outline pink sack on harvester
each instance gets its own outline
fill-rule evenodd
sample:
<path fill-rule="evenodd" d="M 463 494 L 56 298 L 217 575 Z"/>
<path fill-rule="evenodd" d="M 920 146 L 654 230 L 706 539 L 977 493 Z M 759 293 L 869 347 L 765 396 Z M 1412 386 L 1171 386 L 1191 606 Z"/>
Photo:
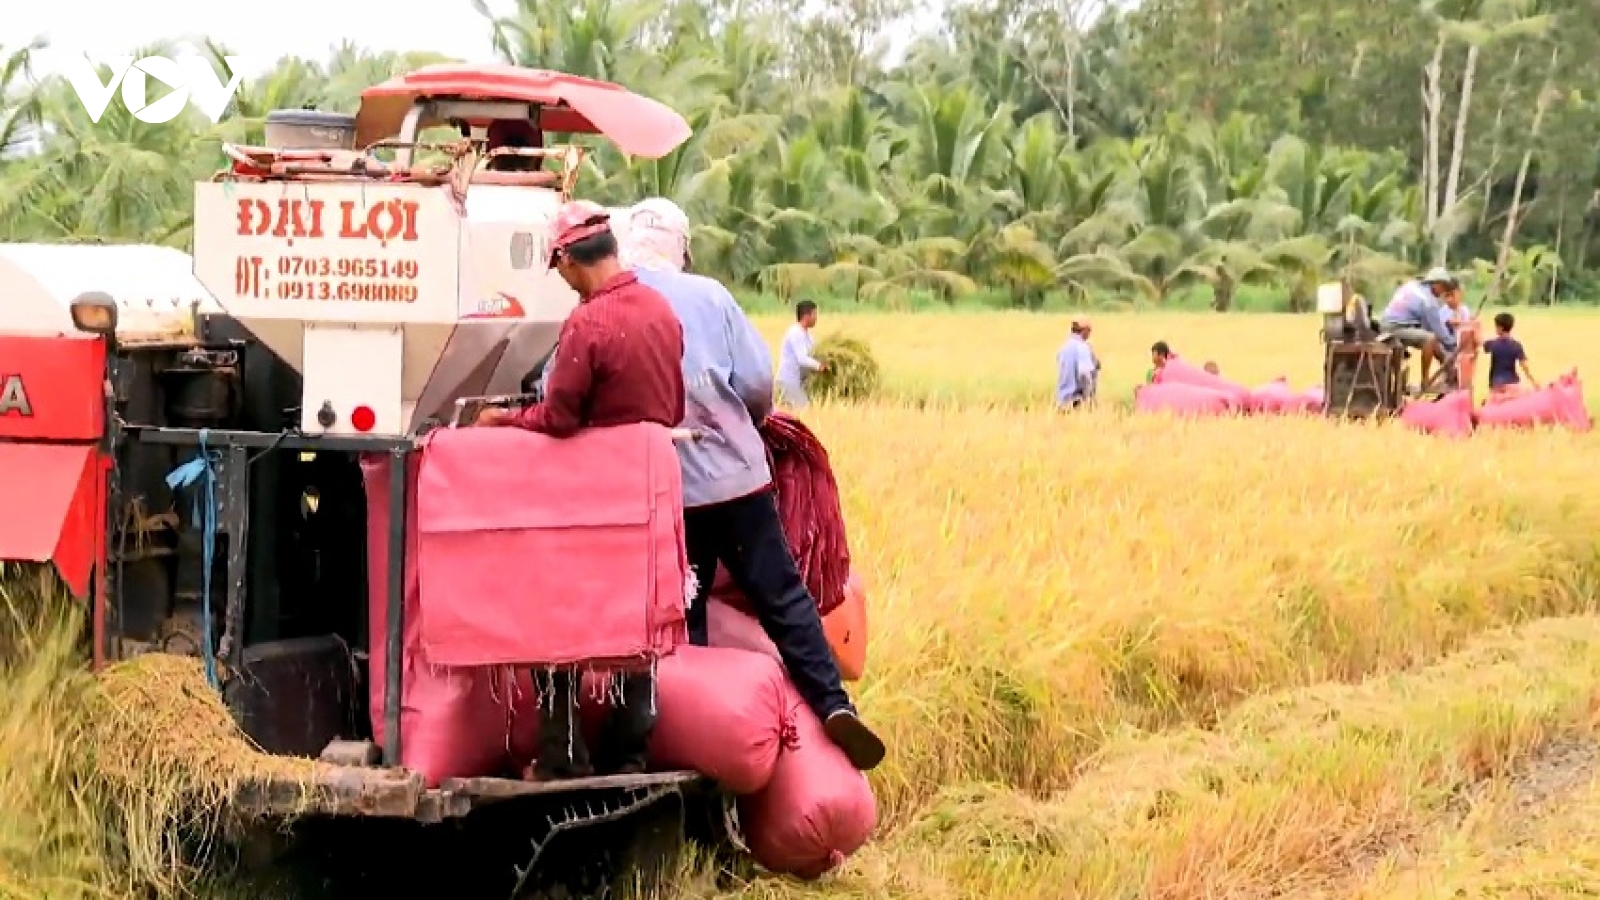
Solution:
<path fill-rule="evenodd" d="M 1244 407 L 1237 406 L 1228 394 L 1211 388 L 1187 383 L 1169 382 L 1148 384 L 1140 388 L 1135 399 L 1135 411 L 1148 413 L 1165 412 L 1180 416 L 1221 416 Z"/>
<path fill-rule="evenodd" d="M 686 580 L 680 467 L 668 428 L 650 423 L 586 429 L 562 440 L 518 428 L 440 429 L 423 446 L 417 497 L 418 544 L 422 639 L 431 660 L 453 666 L 644 665 L 685 641 Z"/>
<path fill-rule="evenodd" d="M 429 664 L 422 648 L 416 560 L 417 531 L 414 516 L 407 523 L 402 665 L 401 766 L 421 774 L 431 788 L 446 778 L 496 776 L 519 771 L 536 753 L 537 714 L 531 680 L 525 671 L 514 673 L 477 669 L 449 669 Z M 381 746 L 385 739 L 386 649 L 390 456 L 376 454 L 362 460 L 367 502 L 369 659 L 368 686 L 371 725 L 375 741 Z M 418 462 L 414 455 L 409 466 L 407 490 L 414 509 Z"/>
<path fill-rule="evenodd" d="M 1466 391 L 1455 391 L 1435 402 L 1408 402 L 1402 410 L 1400 418 L 1409 427 L 1425 433 L 1453 437 L 1471 435 L 1474 425 L 1471 395 Z"/>
<path fill-rule="evenodd" d="M 1251 392 L 1242 385 L 1176 358 L 1169 358 L 1163 366 L 1156 371 L 1153 380 L 1155 384 L 1185 384 L 1208 388 L 1226 395 L 1229 399 L 1234 409 L 1243 410 L 1249 407 Z"/>
<path fill-rule="evenodd" d="M 772 658 L 745 650 L 685 645 L 659 662 L 656 671 L 657 721 L 648 746 L 653 768 L 691 770 L 711 778 L 732 794 L 740 795 L 758 792 L 770 783 L 786 735 L 792 739 L 795 728 L 782 666 Z"/>
<path fill-rule="evenodd" d="M 754 616 L 744 612 L 723 600 L 713 597 L 708 601 L 707 618 L 709 644 L 713 647 L 733 648 L 761 654 L 775 660 L 781 659 L 777 649 Z"/>
<path fill-rule="evenodd" d="M 869 840 L 877 824 L 876 801 L 868 781 L 827 737 L 820 722 L 786 682 L 785 687 L 794 715 L 795 739 L 779 756 L 771 781 L 764 790 L 738 800 L 740 821 L 747 843 L 757 862 L 772 872 L 808 879 L 818 878 L 837 867 Z"/>

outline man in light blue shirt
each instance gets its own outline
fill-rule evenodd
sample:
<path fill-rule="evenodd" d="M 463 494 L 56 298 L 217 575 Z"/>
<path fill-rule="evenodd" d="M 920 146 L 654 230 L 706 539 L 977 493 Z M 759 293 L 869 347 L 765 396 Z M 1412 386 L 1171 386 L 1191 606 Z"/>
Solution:
<path fill-rule="evenodd" d="M 1073 321 L 1068 338 L 1057 354 L 1057 375 L 1056 406 L 1061 409 L 1074 408 L 1092 401 L 1094 397 L 1099 365 L 1088 342 L 1093 327 L 1087 318 L 1078 318 Z"/>
<path fill-rule="evenodd" d="M 687 616 L 691 642 L 704 646 L 708 641 L 707 603 L 719 563 L 749 600 L 764 631 L 773 642 L 797 690 L 824 724 L 825 731 L 859 770 L 878 766 L 886 752 L 882 741 L 862 722 L 845 690 L 838 665 L 827 642 L 817 604 L 804 583 L 781 525 L 765 445 L 757 428 L 772 410 L 773 372 L 767 344 L 725 287 L 711 278 L 689 273 L 689 224 L 685 213 L 670 201 L 654 197 L 631 208 L 624 234 L 624 262 L 634 267 L 640 282 L 664 294 L 680 319 L 684 337 L 683 371 L 687 393 L 684 427 L 701 433 L 700 439 L 678 444 L 683 476 L 687 556 L 699 586 Z"/>
<path fill-rule="evenodd" d="M 778 372 L 778 388 L 780 400 L 788 407 L 799 409 L 806 407 L 809 401 L 803 385 L 806 373 L 824 371 L 825 365 L 814 358 L 811 331 L 815 326 L 818 316 L 817 304 L 810 300 L 802 300 L 795 306 L 796 322 L 786 332 L 781 345 Z"/>
<path fill-rule="evenodd" d="M 1403 283 L 1395 292 L 1379 321 L 1379 330 L 1405 346 L 1422 352 L 1421 385 L 1428 385 L 1434 362 L 1443 363 L 1447 354 L 1456 351 L 1457 337 L 1446 325 L 1443 317 L 1441 299 L 1448 294 L 1459 289 L 1459 283 L 1449 271 L 1437 266 L 1420 279 Z"/>

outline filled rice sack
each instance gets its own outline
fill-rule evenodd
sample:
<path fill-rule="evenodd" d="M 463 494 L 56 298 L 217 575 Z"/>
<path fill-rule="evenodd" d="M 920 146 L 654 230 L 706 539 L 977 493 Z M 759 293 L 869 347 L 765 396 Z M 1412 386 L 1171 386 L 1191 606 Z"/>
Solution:
<path fill-rule="evenodd" d="M 782 666 L 772 657 L 739 649 L 685 645 L 656 663 L 656 720 L 648 748 L 650 766 L 657 770 L 689 770 L 707 776 L 735 795 L 749 794 L 765 787 L 770 781 L 785 737 L 795 733 Z M 613 700 L 608 674 L 587 672 L 579 702 L 584 733 L 592 754 Z"/>
<path fill-rule="evenodd" d="M 1563 423 L 1569 428 L 1578 432 L 1589 432 L 1592 428 L 1592 420 L 1585 401 L 1582 384 L 1575 369 L 1557 380 L 1555 387 L 1563 403 L 1564 412 Z"/>
<path fill-rule="evenodd" d="M 421 774 L 429 787 L 437 787 L 445 778 L 495 776 L 519 772 L 536 751 L 538 720 L 530 674 L 525 670 L 476 668 L 453 669 L 431 664 L 422 645 L 415 517 L 408 517 L 406 538 L 407 558 L 404 573 L 402 652 L 401 766 Z M 389 483 L 391 456 L 372 454 L 361 461 L 367 496 L 368 522 L 368 608 L 370 641 L 368 670 L 370 719 L 375 742 L 381 746 L 385 740 L 384 699 L 388 661 L 386 651 L 388 567 Z M 407 489 L 414 503 L 419 459 L 410 457 Z"/>
<path fill-rule="evenodd" d="M 1545 388 L 1495 403 L 1485 405 L 1478 413 L 1478 421 L 1481 426 L 1491 428 L 1528 428 L 1544 425 L 1562 424 L 1568 412 L 1566 403 L 1554 384 Z"/>
<path fill-rule="evenodd" d="M 822 724 L 789 685 L 785 685 L 794 712 L 795 738 L 780 754 L 770 782 L 763 790 L 738 800 L 740 822 L 748 845 L 757 862 L 772 872 L 813 880 L 836 868 L 868 841 L 877 825 L 877 804 L 869 783 L 824 733 Z"/>
<path fill-rule="evenodd" d="M 823 617 L 824 632 L 844 681 L 858 681 L 864 673 L 868 644 L 866 593 L 861 578 L 852 572 L 847 582 L 844 602 Z M 746 611 L 747 601 L 731 602 L 714 592 L 708 603 L 707 615 L 708 637 L 711 646 L 743 649 L 780 659 L 778 651 L 753 615 Z M 726 590 L 737 592 L 730 582 Z"/>
<path fill-rule="evenodd" d="M 1236 404 L 1229 394 L 1207 387 L 1181 382 L 1157 383 L 1142 386 L 1135 397 L 1135 411 L 1144 413 L 1163 412 L 1185 417 L 1222 416 L 1242 408 L 1241 404 Z"/>
<path fill-rule="evenodd" d="M 1474 425 L 1471 395 L 1466 391 L 1455 391 L 1435 402 L 1408 402 L 1401 412 L 1401 421 L 1409 427 L 1423 433 L 1454 437 L 1471 435 Z"/>

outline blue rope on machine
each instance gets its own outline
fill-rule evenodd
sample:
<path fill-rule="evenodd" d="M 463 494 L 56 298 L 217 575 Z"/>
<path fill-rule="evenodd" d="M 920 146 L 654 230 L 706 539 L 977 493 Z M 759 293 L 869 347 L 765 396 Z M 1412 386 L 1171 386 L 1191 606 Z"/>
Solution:
<path fill-rule="evenodd" d="M 211 587 L 216 531 L 215 474 L 213 464 L 216 460 L 207 447 L 208 430 L 202 429 L 198 435 L 199 452 L 195 458 L 172 471 L 165 479 L 169 489 L 176 490 L 193 486 L 199 481 L 199 488 L 194 493 L 191 521 L 199 524 L 202 531 L 203 570 L 202 575 L 202 628 L 201 643 L 206 679 L 213 688 L 220 688 L 215 651 L 212 641 L 213 628 L 212 621 Z"/>

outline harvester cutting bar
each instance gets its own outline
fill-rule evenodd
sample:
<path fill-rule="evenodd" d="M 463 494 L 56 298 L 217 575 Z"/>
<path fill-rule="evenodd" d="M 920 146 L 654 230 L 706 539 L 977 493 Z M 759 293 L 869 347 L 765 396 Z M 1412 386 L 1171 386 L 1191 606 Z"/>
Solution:
<path fill-rule="evenodd" d="M 236 798 L 240 811 L 261 817 L 350 816 L 409 819 L 428 824 L 465 817 L 475 810 L 509 801 L 548 797 L 595 807 L 612 805 L 618 794 L 647 793 L 654 799 L 705 780 L 692 771 L 603 776 L 556 781 L 525 781 L 502 778 L 448 778 L 436 788 L 427 788 L 420 774 L 401 769 L 318 764 L 308 783 L 297 780 L 251 780 L 242 785 Z"/>

